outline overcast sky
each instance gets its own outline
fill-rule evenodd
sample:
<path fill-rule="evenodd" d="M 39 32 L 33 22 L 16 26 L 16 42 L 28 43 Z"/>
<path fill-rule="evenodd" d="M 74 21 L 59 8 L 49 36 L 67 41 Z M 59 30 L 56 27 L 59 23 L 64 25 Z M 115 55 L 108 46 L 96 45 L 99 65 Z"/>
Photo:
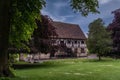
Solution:
<path fill-rule="evenodd" d="M 46 7 L 42 9 L 42 13 L 43 15 L 47 15 L 51 17 L 54 21 L 66 22 L 67 23 L 78 24 L 86 35 L 87 31 L 88 33 L 88 27 L 89 23 L 98 18 L 102 18 L 106 25 L 107 25 L 112 22 L 114 15 L 110 13 L 116 9 L 120 8 L 120 0 L 99 0 L 99 9 L 98 9 L 100 12 L 100 14 L 90 14 L 86 17 L 81 16 L 81 14 L 79 13 L 74 13 L 70 6 L 69 7 L 70 3 L 69 5 L 69 0 L 46 0 Z"/>

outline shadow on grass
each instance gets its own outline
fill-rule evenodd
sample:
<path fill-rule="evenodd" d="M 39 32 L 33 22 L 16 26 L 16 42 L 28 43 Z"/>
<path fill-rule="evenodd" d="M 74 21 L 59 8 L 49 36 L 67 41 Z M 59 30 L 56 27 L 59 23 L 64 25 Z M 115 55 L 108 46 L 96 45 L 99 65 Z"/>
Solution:
<path fill-rule="evenodd" d="M 0 80 L 26 80 L 26 78 L 17 77 L 17 76 L 13 78 L 7 77 L 0 77 Z"/>
<path fill-rule="evenodd" d="M 13 68 L 16 69 L 25 69 L 38 68 L 50 68 L 57 67 L 64 66 L 64 65 L 57 63 L 49 61 L 41 63 L 25 63 L 21 64 L 17 63 L 12 65 Z"/>

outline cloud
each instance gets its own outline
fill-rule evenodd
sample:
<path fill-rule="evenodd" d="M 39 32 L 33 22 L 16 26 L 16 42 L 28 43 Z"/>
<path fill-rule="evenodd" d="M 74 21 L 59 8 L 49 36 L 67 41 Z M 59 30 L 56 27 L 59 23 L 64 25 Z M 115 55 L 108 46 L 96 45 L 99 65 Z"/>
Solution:
<path fill-rule="evenodd" d="M 90 14 L 86 17 L 81 16 L 80 13 L 75 13 L 77 14 L 73 13 L 73 12 L 70 6 L 69 5 L 68 1 L 70 0 L 45 0 L 48 2 L 46 8 L 45 7 L 42 11 L 43 15 L 47 15 L 49 16 L 55 21 L 67 22 L 68 23 L 79 24 L 81 28 L 84 32 L 85 33 L 89 32 L 88 31 L 88 27 L 89 23 L 90 23 L 96 19 L 98 18 L 102 18 L 107 26 L 113 19 L 114 15 L 110 13 L 112 12 L 110 11 L 115 11 L 113 10 L 120 8 L 120 4 L 119 6 L 120 0 L 98 0 L 99 2 L 99 11 L 102 13 L 98 14 L 94 15 L 96 14 Z"/>
<path fill-rule="evenodd" d="M 67 3 L 63 2 L 58 2 L 53 4 L 55 8 L 60 9 L 63 7 L 67 6 Z"/>
<path fill-rule="evenodd" d="M 57 18 L 47 11 L 45 10 L 41 10 L 41 12 L 43 15 L 47 15 L 54 20 L 59 20 Z"/>
<path fill-rule="evenodd" d="M 44 15 L 48 15 L 52 20 L 57 21 L 65 21 L 68 16 L 64 17 L 66 16 L 57 16 L 59 15 L 56 16 L 52 14 L 45 10 L 43 10 L 40 12 Z"/>
<path fill-rule="evenodd" d="M 113 0 L 98 0 L 99 2 L 99 4 L 106 4 L 112 1 Z"/>

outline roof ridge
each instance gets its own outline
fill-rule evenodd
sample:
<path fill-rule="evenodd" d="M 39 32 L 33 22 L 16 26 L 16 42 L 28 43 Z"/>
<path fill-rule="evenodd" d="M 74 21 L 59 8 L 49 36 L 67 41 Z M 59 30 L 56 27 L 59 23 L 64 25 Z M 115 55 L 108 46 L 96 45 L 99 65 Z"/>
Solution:
<path fill-rule="evenodd" d="M 78 24 L 65 22 L 58 21 L 54 21 L 52 22 L 59 23 L 72 25 L 77 25 L 80 26 Z"/>

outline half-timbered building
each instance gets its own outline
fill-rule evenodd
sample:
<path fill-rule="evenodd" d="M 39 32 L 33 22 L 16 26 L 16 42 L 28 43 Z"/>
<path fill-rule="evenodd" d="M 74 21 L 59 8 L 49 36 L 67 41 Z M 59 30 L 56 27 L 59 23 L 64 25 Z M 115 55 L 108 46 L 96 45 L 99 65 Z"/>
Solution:
<path fill-rule="evenodd" d="M 55 20 L 52 24 L 55 28 L 56 32 L 58 36 L 55 37 L 55 35 L 52 40 L 53 40 L 53 45 L 59 46 L 59 48 L 55 54 L 55 56 L 65 56 L 63 55 L 68 56 L 78 56 L 76 57 L 81 56 L 86 56 L 87 54 L 86 39 L 86 37 L 81 29 L 79 25 L 75 24 L 66 23 L 62 22 L 55 22 Z"/>

